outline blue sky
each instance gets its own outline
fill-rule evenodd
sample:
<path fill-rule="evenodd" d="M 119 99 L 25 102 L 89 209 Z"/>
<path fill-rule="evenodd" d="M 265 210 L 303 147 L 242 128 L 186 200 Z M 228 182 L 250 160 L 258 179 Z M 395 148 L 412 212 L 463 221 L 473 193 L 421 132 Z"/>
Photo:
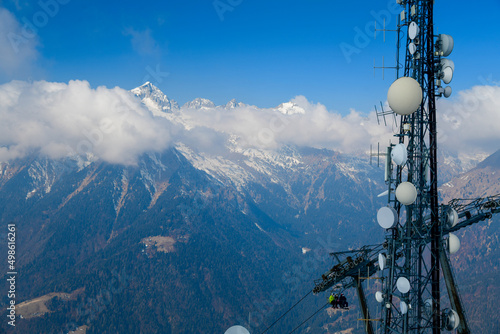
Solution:
<path fill-rule="evenodd" d="M 381 71 L 373 74 L 374 58 L 379 66 L 384 55 L 386 65 L 393 65 L 395 39 L 393 33 L 387 32 L 385 44 L 380 33 L 375 41 L 371 35 L 359 43 L 358 28 L 362 31 L 378 17 L 383 17 L 395 1 L 333 1 L 329 0 L 289 1 L 234 0 L 206 1 L 183 0 L 149 1 L 41 0 L 54 12 L 42 16 L 44 9 L 38 1 L 4 0 L 0 5 L 13 14 L 22 27 L 27 22 L 38 25 L 33 42 L 36 53 L 22 69 L 0 74 L 0 84 L 15 79 L 66 82 L 73 79 L 88 80 L 93 88 L 101 85 L 131 89 L 149 80 L 181 104 L 198 97 L 204 97 L 222 105 L 232 98 L 261 107 L 273 107 L 298 95 L 305 95 L 310 101 L 323 103 L 328 109 L 346 115 L 351 107 L 368 113 L 379 100 L 385 101 L 387 90 L 394 77 L 393 71 L 387 70 L 383 81 Z M 438 32 L 451 34 L 455 40 L 455 49 L 449 58 L 455 61 L 456 69 L 452 86 L 455 92 L 477 85 L 499 81 L 500 30 L 498 26 L 499 0 L 483 0 L 480 5 L 469 1 L 451 1 L 437 0 L 435 20 Z M 339 46 L 350 44 L 360 51 L 347 59 Z M 394 28 L 397 16 L 391 15 L 389 28 Z"/>

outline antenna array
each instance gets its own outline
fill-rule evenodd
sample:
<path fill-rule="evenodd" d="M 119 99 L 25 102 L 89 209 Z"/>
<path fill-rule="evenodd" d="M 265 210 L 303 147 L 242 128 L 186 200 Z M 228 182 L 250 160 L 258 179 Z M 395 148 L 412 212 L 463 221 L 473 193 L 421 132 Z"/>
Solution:
<path fill-rule="evenodd" d="M 454 313 L 450 311 L 441 312 L 440 267 L 440 254 L 442 250 L 442 240 L 437 188 L 437 148 L 436 109 L 435 102 L 444 73 L 451 71 L 445 82 L 449 83 L 453 72 L 449 66 L 444 71 L 441 57 L 450 54 L 453 47 L 453 39 L 447 35 L 445 44 L 443 38 L 435 36 L 433 30 L 433 1 L 419 0 L 415 1 L 399 1 L 403 8 L 398 25 L 398 44 L 405 29 L 407 38 L 403 48 L 397 48 L 404 51 L 404 75 L 396 79 L 389 89 L 388 96 L 389 107 L 401 117 L 399 133 L 395 135 L 399 144 L 388 148 L 392 158 L 386 171 L 386 181 L 389 187 L 388 198 L 388 206 L 380 209 L 377 218 L 379 223 L 386 231 L 387 259 L 383 289 L 379 293 L 379 302 L 383 305 L 382 320 L 383 333 L 440 333 L 442 327 L 442 319 L 450 322 L 453 317 L 452 328 L 458 326 L 459 320 L 454 318 Z"/>
<path fill-rule="evenodd" d="M 389 88 L 387 98 L 390 109 L 376 110 L 378 123 L 382 117 L 386 126 L 386 117 L 394 116 L 397 129 L 395 136 L 397 144 L 389 144 L 386 155 L 385 178 L 388 190 L 378 196 L 387 196 L 387 205 L 377 211 L 377 221 L 386 232 L 385 241 L 378 247 L 359 249 L 358 254 L 365 254 L 362 260 L 354 269 L 365 274 L 354 280 L 353 274 L 335 273 L 334 268 L 322 276 L 322 280 L 316 282 L 315 293 L 337 284 L 348 287 L 355 282 L 362 309 L 367 305 L 361 283 L 373 274 L 373 267 L 369 272 L 365 267 L 371 267 L 378 261 L 379 278 L 382 282 L 380 291 L 375 292 L 375 299 L 381 304 L 380 329 L 384 334 L 413 333 L 429 333 L 438 334 L 443 330 L 457 330 L 461 334 L 470 333 L 464 311 L 447 256 L 458 251 L 460 244 L 458 237 L 451 232 L 471 224 L 487 219 L 493 213 L 500 212 L 497 197 L 487 201 L 496 205 L 473 206 L 467 211 L 458 213 L 462 208 L 454 207 L 454 202 L 447 206 L 438 204 L 437 162 L 436 98 L 451 96 L 451 88 L 441 86 L 452 82 L 454 62 L 446 58 L 453 51 L 453 37 L 444 34 L 434 35 L 433 10 L 434 0 L 396 0 L 402 8 L 397 25 L 397 39 L 396 72 L 396 79 Z M 451 309 L 441 309 L 442 300 L 440 282 L 441 272 L 445 278 Z M 370 322 L 369 310 L 363 310 L 365 321 Z M 373 326 L 367 324 L 366 333 L 374 333 Z M 375 155 L 370 148 L 370 156 L 380 157 L 379 149 Z M 350 282 L 341 283 L 350 276 Z M 482 203 L 484 199 L 477 199 L 476 203 Z M 379 68 L 386 69 L 384 64 Z"/>

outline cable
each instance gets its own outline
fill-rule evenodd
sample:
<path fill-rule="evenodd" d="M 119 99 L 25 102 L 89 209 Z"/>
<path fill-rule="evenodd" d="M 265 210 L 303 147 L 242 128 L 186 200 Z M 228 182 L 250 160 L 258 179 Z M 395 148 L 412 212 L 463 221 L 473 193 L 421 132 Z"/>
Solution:
<path fill-rule="evenodd" d="M 290 334 L 297 330 L 299 328 L 305 323 L 309 320 L 315 315 L 321 311 L 325 306 L 329 305 L 328 301 L 326 304 L 322 306 L 313 314 L 299 325 L 290 332 Z"/>
<path fill-rule="evenodd" d="M 297 302 L 288 310 L 275 321 L 262 332 L 261 334 L 263 334 L 265 333 L 274 325 L 289 312 L 303 300 L 310 294 L 311 294 L 312 290 L 311 290 Z"/>

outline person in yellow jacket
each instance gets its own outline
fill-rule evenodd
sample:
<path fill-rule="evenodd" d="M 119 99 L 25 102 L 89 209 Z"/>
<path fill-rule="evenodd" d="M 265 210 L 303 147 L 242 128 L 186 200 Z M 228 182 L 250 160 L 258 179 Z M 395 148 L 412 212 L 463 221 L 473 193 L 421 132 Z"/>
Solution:
<path fill-rule="evenodd" d="M 331 294 L 329 298 L 329 302 L 332 306 L 332 308 L 337 308 L 337 300 L 335 295 L 333 294 Z"/>

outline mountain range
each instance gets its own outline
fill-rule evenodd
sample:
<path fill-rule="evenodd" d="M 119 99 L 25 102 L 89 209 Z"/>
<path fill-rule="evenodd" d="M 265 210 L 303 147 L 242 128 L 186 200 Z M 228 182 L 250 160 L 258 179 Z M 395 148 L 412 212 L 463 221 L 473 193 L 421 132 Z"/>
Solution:
<path fill-rule="evenodd" d="M 143 153 L 135 164 L 125 166 L 106 162 L 89 155 L 50 159 L 35 151 L 26 157 L 0 164 L 0 217 L 4 230 L 0 234 L 5 241 L 9 222 L 16 225 L 16 299 L 18 316 L 15 329 L 2 322 L 0 328 L 7 332 L 66 333 L 73 331 L 91 333 L 222 333 L 232 325 L 241 324 L 256 333 L 261 332 L 308 291 L 333 262 L 328 253 L 382 242 L 384 233 L 375 221 L 376 210 L 387 203 L 377 195 L 387 189 L 383 179 L 383 167 L 370 164 L 368 156 L 317 148 L 283 145 L 276 147 L 252 146 L 230 131 L 192 140 L 189 132 L 197 123 L 196 115 L 205 111 L 242 112 L 247 105 L 233 100 L 219 107 L 209 100 L 200 98 L 180 106 L 152 84 L 147 83 L 131 91 L 154 116 L 166 118 L 187 132 L 185 138 L 164 151 Z M 463 249 L 452 259 L 465 299 L 465 304 L 475 332 L 492 332 L 498 328 L 498 316 L 494 312 L 500 293 L 500 284 L 494 279 L 498 271 L 498 217 L 488 222 L 477 224 L 460 233 Z M 461 156 L 440 152 L 440 196 L 445 203 L 453 198 L 485 196 L 500 193 L 500 151 L 488 157 L 483 154 Z M 362 333 L 362 326 L 357 325 L 357 303 L 353 298 L 350 312 L 322 313 L 302 328 L 302 332 L 331 333 L 348 330 L 352 333 Z M 312 296 L 269 333 L 288 332 L 326 301 L 326 296 Z M 305 110 L 292 101 L 272 109 L 289 118 Z M 10 299 L 3 293 L 0 306 L 6 308 Z M 8 291 L 7 281 L 3 280 L 1 291 Z"/>

